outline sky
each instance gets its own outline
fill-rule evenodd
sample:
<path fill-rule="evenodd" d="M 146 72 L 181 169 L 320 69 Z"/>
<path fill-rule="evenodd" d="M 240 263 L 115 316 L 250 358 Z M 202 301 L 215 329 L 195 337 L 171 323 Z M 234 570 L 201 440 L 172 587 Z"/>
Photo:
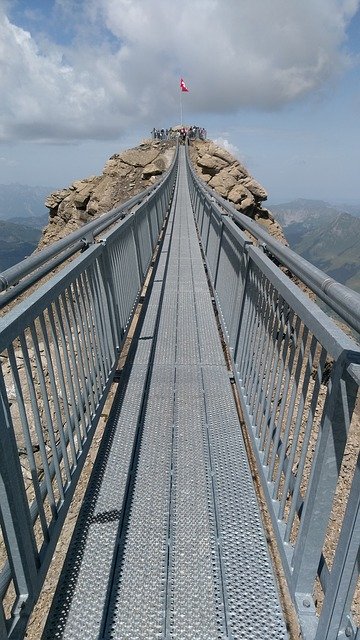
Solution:
<path fill-rule="evenodd" d="M 62 188 L 81 178 L 100 174 L 107 159 L 113 154 L 137 145 L 149 137 L 152 127 L 165 128 L 180 123 L 180 98 L 184 123 L 205 127 L 209 137 L 232 152 L 267 190 L 270 204 L 284 202 L 298 197 L 320 199 L 335 203 L 360 203 L 360 0 L 0 0 L 0 184 L 17 183 Z M 189 93 L 180 93 L 180 77 L 185 80 Z"/>

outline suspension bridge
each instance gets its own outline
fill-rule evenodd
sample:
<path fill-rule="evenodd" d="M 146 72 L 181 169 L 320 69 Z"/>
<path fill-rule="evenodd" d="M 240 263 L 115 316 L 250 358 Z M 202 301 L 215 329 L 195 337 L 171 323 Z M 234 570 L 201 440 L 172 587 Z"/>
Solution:
<path fill-rule="evenodd" d="M 41 640 L 186 639 L 291 638 L 293 633 L 283 593 L 286 588 L 304 640 L 358 639 L 359 467 L 357 457 L 348 465 L 345 507 L 338 517 L 336 538 L 330 553 L 325 545 L 334 517 L 334 506 L 341 484 L 360 378 L 360 348 L 279 267 L 285 266 L 343 318 L 354 331 L 360 330 L 360 298 L 272 239 L 257 224 L 238 213 L 196 179 L 184 145 L 177 149 L 171 168 L 159 184 L 1 276 L 4 302 L 73 254 L 75 258 L 2 317 L 1 322 L 1 394 L 0 505 L 1 511 L 0 638 L 16 640 L 25 637 L 27 622 L 37 600 L 109 391 L 115 383 L 117 390 Z M 119 372 L 119 357 L 140 300 L 141 310 L 124 367 Z M 20 448 L 26 458 L 26 466 L 19 459 Z M 269 552 L 269 529 L 274 552 Z"/>

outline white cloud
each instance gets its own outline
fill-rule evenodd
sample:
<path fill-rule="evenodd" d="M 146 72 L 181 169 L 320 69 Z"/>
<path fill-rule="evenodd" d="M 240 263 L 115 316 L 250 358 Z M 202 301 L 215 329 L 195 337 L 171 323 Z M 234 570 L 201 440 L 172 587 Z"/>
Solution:
<path fill-rule="evenodd" d="M 243 162 L 244 160 L 240 151 L 238 147 L 235 145 L 231 143 L 226 139 L 222 137 L 217 138 L 212 141 L 217 145 L 221 147 L 230 153 L 235 157 Z"/>
<path fill-rule="evenodd" d="M 111 138 L 142 122 L 149 127 L 167 122 L 178 109 L 180 75 L 184 76 L 191 93 L 186 94 L 187 108 L 192 113 L 236 112 L 243 107 L 275 109 L 318 90 L 348 63 L 343 49 L 346 26 L 359 6 L 359 0 L 303 0 L 299 2 L 284 0 L 183 0 L 175 3 L 168 0 L 89 0 L 83 3 L 73 0 L 56 0 L 56 11 L 70 16 L 73 7 L 76 22 L 71 26 L 75 34 L 68 45 L 55 44 L 50 34 L 35 35 L 11 22 L 5 15 L 6 3 L 0 1 L 0 86 L 2 97 L 0 124 L 0 140 L 25 139 L 43 141 L 56 141 Z"/>
<path fill-rule="evenodd" d="M 13 167 L 17 165 L 17 161 L 3 156 L 1 157 L 0 158 L 0 163 L 4 166 Z"/>

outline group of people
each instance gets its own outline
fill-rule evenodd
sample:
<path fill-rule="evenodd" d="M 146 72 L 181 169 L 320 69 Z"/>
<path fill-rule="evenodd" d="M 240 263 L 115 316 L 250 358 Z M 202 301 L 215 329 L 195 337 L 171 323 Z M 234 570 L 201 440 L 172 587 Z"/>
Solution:
<path fill-rule="evenodd" d="M 151 132 L 152 136 L 152 139 L 159 140 L 167 140 L 171 137 L 170 136 L 171 129 L 157 129 L 153 128 Z"/>
<path fill-rule="evenodd" d="M 187 139 L 191 140 L 198 139 L 205 140 L 207 136 L 207 132 L 204 128 L 196 126 L 191 126 L 189 127 L 181 127 L 162 129 L 157 129 L 154 127 L 151 132 L 152 139 L 157 140 L 166 140 L 179 138 L 183 143 Z"/>

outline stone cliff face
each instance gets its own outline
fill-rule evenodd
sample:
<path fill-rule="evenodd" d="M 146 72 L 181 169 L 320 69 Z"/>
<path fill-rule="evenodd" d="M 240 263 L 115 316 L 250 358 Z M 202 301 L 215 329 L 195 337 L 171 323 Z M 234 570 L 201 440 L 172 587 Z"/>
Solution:
<path fill-rule="evenodd" d="M 211 141 L 196 140 L 190 146 L 190 156 L 196 171 L 201 178 L 224 198 L 228 200 L 238 211 L 252 218 L 266 228 L 268 232 L 282 242 L 287 243 L 281 227 L 267 209 L 262 207 L 262 202 L 267 199 L 267 192 L 249 173 L 245 166 L 224 149 L 216 145 Z"/>
<path fill-rule="evenodd" d="M 171 163 L 175 149 L 175 140 L 167 141 L 146 141 L 137 147 L 112 156 L 106 163 L 101 176 L 93 176 L 74 182 L 70 187 L 51 193 L 44 203 L 49 210 L 49 223 L 45 228 L 39 244 L 39 249 L 65 236 L 97 216 L 125 202 L 130 198 L 157 181 L 163 172 L 167 170 Z M 266 227 L 267 231 L 281 241 L 286 243 L 282 230 L 269 211 L 262 207 L 262 202 L 267 199 L 267 192 L 249 173 L 241 163 L 227 151 L 210 141 L 195 140 L 190 143 L 190 156 L 197 173 L 205 182 L 227 200 L 239 211 L 251 217 Z"/>
<path fill-rule="evenodd" d="M 153 141 L 144 143 L 137 147 L 111 156 L 105 165 L 101 176 L 92 176 L 76 181 L 69 187 L 55 192 L 49 195 L 45 202 L 45 206 L 49 209 L 49 223 L 45 228 L 39 244 L 39 248 L 46 246 L 67 235 L 95 217 L 123 203 L 156 181 L 161 174 L 168 169 L 171 163 L 175 149 L 175 141 Z"/>

